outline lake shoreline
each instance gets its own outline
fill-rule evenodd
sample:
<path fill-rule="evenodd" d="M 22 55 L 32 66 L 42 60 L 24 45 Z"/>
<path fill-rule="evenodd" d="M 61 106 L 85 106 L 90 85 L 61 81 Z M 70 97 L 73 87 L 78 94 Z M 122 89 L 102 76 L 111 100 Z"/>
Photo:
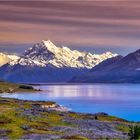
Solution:
<path fill-rule="evenodd" d="M 27 92 L 18 92 L 7 94 L 2 94 L 2 97 L 7 97 L 20 99 L 25 100 L 44 101 L 48 101 L 48 100 L 57 102 L 59 104 L 65 106 L 63 107 L 67 107 L 76 112 L 91 113 L 101 112 L 105 112 L 114 116 L 119 116 L 117 117 L 123 118 L 130 121 L 135 121 L 135 122 L 139 121 L 140 116 L 139 111 L 140 107 L 139 100 L 140 102 L 139 85 L 135 85 L 131 84 L 129 85 L 123 84 L 117 85 L 111 84 L 113 85 L 103 85 L 97 84 L 95 85 L 51 85 L 31 86 L 35 89 L 37 89 L 37 91 Z M 38 90 L 39 88 L 40 90 L 39 92 Z"/>
<path fill-rule="evenodd" d="M 106 114 L 108 116 L 113 116 L 120 119 L 131 123 L 131 122 L 134 123 L 132 122 L 136 123 L 140 123 L 140 121 L 128 120 L 127 119 L 112 115 L 109 114 L 105 112 L 98 112 L 98 111 L 94 113 L 90 112 L 85 112 L 73 111 L 72 109 L 59 104 L 57 102 L 48 100 L 49 101 L 37 100 L 39 101 L 31 100 L 27 100 L 15 98 L 7 97 L 0 96 L 1 99 L 16 100 L 20 102 L 20 101 L 22 102 L 26 102 L 24 103 L 28 102 L 40 105 L 42 105 L 41 109 L 42 108 L 47 109 L 51 111 L 55 111 L 66 112 L 71 112 L 79 114 L 86 114 L 84 115 L 89 114 L 93 115 L 98 114 Z M 42 106 L 46 103 L 53 105 L 49 107 L 49 105 L 47 108 L 47 104 L 45 108 L 45 106 Z M 7 94 L 11 94 L 13 93 L 9 93 Z M 28 94 L 27 91 L 26 93 Z M 3 94 L 5 94 L 4 92 Z M 20 94 L 19 92 L 18 94 Z"/>

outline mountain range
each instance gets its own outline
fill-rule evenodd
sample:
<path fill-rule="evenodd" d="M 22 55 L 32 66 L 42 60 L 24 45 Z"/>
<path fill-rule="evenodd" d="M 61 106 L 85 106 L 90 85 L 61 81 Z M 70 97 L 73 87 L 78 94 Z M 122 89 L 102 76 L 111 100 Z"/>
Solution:
<path fill-rule="evenodd" d="M 37 43 L 32 47 L 26 50 L 20 57 L 15 55 L 4 53 L 0 53 L 0 80 L 4 80 L 12 82 L 25 83 L 48 83 L 61 82 L 84 83 L 140 83 L 140 49 L 132 53 L 131 53 L 124 57 L 120 55 L 111 53 L 112 52 L 108 52 L 101 54 L 94 54 L 87 52 L 81 52 L 76 50 L 72 50 L 67 47 L 58 47 L 49 40 L 43 40 L 39 43 Z"/>
<path fill-rule="evenodd" d="M 66 82 L 70 81 L 73 77 L 80 75 L 82 75 L 88 73 L 91 69 L 105 60 L 117 56 L 117 54 L 112 54 L 111 52 L 107 52 L 99 55 L 100 54 L 94 54 L 87 52 L 81 52 L 76 50 L 72 50 L 67 47 L 58 47 L 53 44 L 50 40 L 44 41 L 44 40 L 39 43 L 37 43 L 32 47 L 25 51 L 20 57 L 16 56 L 12 57 L 8 57 L 11 55 L 8 55 L 4 57 L 3 58 L 3 64 L 1 61 L 0 74 L 0 79 L 12 82 L 29 83 L 37 83 L 58 82 Z"/>
<path fill-rule="evenodd" d="M 124 57 L 119 55 L 115 57 L 108 59 L 104 61 L 98 65 L 94 67 L 88 72 L 85 74 L 78 76 L 74 77 L 71 81 L 71 82 L 86 83 L 140 83 L 140 49 L 136 51 L 132 53 L 131 53 Z"/>

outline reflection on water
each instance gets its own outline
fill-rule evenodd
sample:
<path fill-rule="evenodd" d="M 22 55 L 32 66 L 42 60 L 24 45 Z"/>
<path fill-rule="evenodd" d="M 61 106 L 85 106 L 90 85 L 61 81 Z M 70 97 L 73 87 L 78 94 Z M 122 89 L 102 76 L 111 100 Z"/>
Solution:
<path fill-rule="evenodd" d="M 58 102 L 58 103 L 70 108 L 74 111 L 83 112 L 93 113 L 98 112 L 104 112 L 130 120 L 133 120 L 140 121 L 140 85 L 136 84 L 107 84 L 96 84 L 94 85 L 56 85 L 36 86 L 36 88 L 39 88 L 46 91 L 35 93 L 29 93 L 11 94 L 13 95 L 6 94 L 3 96 L 8 97 L 12 97 L 21 99 L 36 100 L 52 100 Z"/>

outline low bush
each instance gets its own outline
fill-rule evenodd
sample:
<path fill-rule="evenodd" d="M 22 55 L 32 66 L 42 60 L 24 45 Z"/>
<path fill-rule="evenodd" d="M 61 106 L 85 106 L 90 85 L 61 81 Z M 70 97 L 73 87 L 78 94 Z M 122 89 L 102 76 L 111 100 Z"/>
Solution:
<path fill-rule="evenodd" d="M 24 85 L 20 85 L 19 88 L 24 89 L 34 90 L 33 89 L 33 87 L 32 86 Z"/>

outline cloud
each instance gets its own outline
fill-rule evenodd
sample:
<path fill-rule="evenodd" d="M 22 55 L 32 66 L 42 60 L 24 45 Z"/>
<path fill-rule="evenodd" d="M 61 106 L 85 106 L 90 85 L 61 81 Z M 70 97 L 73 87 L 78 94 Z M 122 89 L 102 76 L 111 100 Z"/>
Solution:
<path fill-rule="evenodd" d="M 71 2 L 67 1 L 37 1 L 31 2 L 23 1 L 21 2 L 0 2 L 0 44 L 7 41 L 7 47 L 9 43 L 17 44 L 17 43 L 23 47 L 24 43 L 28 44 L 32 44 L 39 41 L 43 39 L 50 39 L 60 45 L 77 46 L 81 47 L 82 45 L 86 51 L 86 46 L 93 46 L 94 49 L 97 45 L 101 49 L 111 48 L 121 47 L 126 49 L 125 52 L 130 47 L 134 48 L 138 47 L 140 43 L 139 39 L 140 35 L 140 2 L 122 1 L 84 1 L 82 2 L 76 1 Z"/>

